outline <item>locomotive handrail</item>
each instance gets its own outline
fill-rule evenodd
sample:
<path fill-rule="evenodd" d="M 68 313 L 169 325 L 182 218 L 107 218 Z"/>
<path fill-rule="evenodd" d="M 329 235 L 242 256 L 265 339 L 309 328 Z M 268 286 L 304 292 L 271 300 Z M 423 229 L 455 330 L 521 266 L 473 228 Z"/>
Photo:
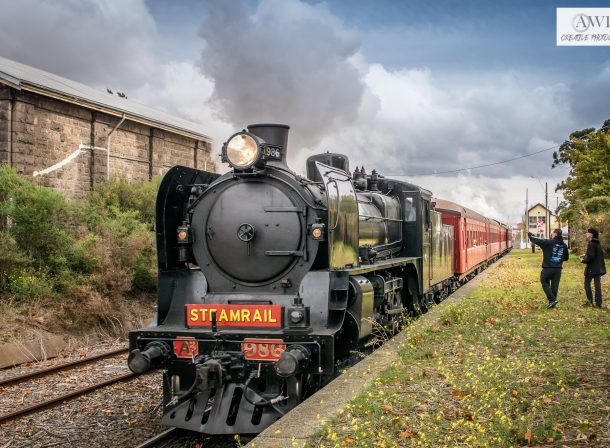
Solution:
<path fill-rule="evenodd" d="M 385 217 L 381 216 L 376 216 L 366 215 L 360 214 L 359 216 L 363 218 L 372 219 L 378 219 L 383 221 L 387 221 L 398 222 L 402 223 L 403 221 L 402 219 L 398 219 Z"/>
<path fill-rule="evenodd" d="M 318 207 L 307 200 L 301 192 L 296 189 L 293 185 L 283 179 L 279 177 L 268 174 L 267 176 L 280 182 L 281 182 L 286 185 L 290 188 L 303 200 L 306 205 L 312 209 L 317 210 L 326 211 L 327 209 L 322 207 Z"/>
<path fill-rule="evenodd" d="M 339 187 L 336 179 L 330 178 L 329 177 L 329 182 L 325 185 L 330 185 L 330 183 L 333 183 L 337 192 L 337 206 L 336 217 L 334 225 L 330 228 L 329 229 L 330 232 L 334 231 L 338 226 L 339 222 L 340 212 L 341 207 L 340 194 Z M 330 211 L 330 206 L 329 209 Z"/>

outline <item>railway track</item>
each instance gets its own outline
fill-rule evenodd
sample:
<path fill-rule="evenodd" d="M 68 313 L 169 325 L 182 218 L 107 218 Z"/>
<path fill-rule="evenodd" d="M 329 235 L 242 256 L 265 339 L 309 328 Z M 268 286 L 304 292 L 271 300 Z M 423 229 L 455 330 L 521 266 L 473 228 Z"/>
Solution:
<path fill-rule="evenodd" d="M 0 424 L 10 420 L 57 406 L 67 401 L 91 392 L 116 383 L 130 380 L 136 377 L 131 371 L 84 387 L 73 390 L 55 397 L 18 408 L 10 412 L 0 415 Z M 66 371 L 102 360 L 122 355 L 127 353 L 129 349 L 125 348 L 104 353 L 72 362 L 62 364 L 35 372 L 10 378 L 0 381 L 0 387 L 4 388 L 18 385 L 50 375 Z"/>
<path fill-rule="evenodd" d="M 136 446 L 136 448 L 160 448 L 174 441 L 179 434 L 180 430 L 177 428 L 170 428 L 143 442 Z"/>
<path fill-rule="evenodd" d="M 61 364 L 26 374 L 13 377 L 2 380 L 0 380 L 0 387 L 4 387 L 23 382 L 27 380 L 38 378 L 60 371 L 66 371 L 72 368 L 79 367 L 92 362 L 128 353 L 128 348 L 122 348 L 78 360 Z"/>

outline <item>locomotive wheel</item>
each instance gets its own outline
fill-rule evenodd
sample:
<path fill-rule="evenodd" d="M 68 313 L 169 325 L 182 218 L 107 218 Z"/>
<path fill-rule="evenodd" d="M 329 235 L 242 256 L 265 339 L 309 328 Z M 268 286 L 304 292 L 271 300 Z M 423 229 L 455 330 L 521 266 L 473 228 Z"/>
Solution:
<path fill-rule="evenodd" d="M 417 296 L 418 295 L 410 295 L 410 296 L 407 300 L 407 308 L 409 312 L 409 313 L 412 317 L 416 317 L 424 313 L 422 311 L 421 309 L 419 300 Z"/>
<path fill-rule="evenodd" d="M 443 294 L 444 294 L 444 290 L 439 290 L 434 293 L 434 297 L 433 300 L 435 304 L 440 304 L 442 301 L 444 297 Z"/>
<path fill-rule="evenodd" d="M 423 299 L 423 297 L 415 296 L 413 299 L 413 315 L 415 316 L 419 316 L 423 314 L 429 310 L 426 309 L 426 305 Z"/>
<path fill-rule="evenodd" d="M 428 294 L 424 294 L 422 298 L 421 297 L 422 304 L 420 307 L 422 308 L 423 312 L 426 312 L 430 310 L 435 303 L 435 295 L 434 293 L 430 293 Z"/>

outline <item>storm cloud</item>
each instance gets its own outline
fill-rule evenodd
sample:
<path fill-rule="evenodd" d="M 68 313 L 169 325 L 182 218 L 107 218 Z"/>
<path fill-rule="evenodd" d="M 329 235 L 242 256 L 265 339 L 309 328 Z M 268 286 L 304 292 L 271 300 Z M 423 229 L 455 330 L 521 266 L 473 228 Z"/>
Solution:
<path fill-rule="evenodd" d="M 363 163 L 389 174 L 405 174 L 414 175 L 431 174 L 505 160 L 551 147 L 561 142 L 573 118 L 570 107 L 568 88 L 563 84 L 527 86 L 515 76 L 492 72 L 480 74 L 476 83 L 465 85 L 446 78 L 438 78 L 430 69 L 405 69 L 398 71 L 389 71 L 379 64 L 370 65 L 366 79 L 367 91 L 378 100 L 368 114 L 364 109 L 358 121 L 349 130 L 327 136 L 321 144 L 326 148 L 333 148 L 339 152 L 348 150 L 354 163 Z M 526 163 L 510 163 L 479 170 L 477 174 L 504 177 L 520 174 L 538 175 L 550 169 L 551 157 L 549 152 L 526 159 Z"/>
<path fill-rule="evenodd" d="M 0 16 L 0 55 L 64 77 L 94 86 L 127 92 L 147 81 L 154 72 L 152 52 L 153 38 L 155 34 L 155 22 L 143 0 L 121 1 L 72 0 L 53 1 L 33 0 L 3 1 Z"/>
<path fill-rule="evenodd" d="M 253 14 L 249 13 L 246 2 L 226 1 L 212 1 L 208 3 L 207 15 L 200 32 L 206 43 L 201 62 L 203 73 L 214 81 L 213 103 L 225 120 L 239 127 L 256 122 L 284 123 L 291 126 L 291 147 L 316 145 L 324 136 L 337 131 L 356 121 L 365 89 L 362 75 L 351 61 L 359 49 L 358 36 L 343 26 L 339 19 L 331 15 L 323 4 L 311 5 L 292 0 L 262 0 Z"/>

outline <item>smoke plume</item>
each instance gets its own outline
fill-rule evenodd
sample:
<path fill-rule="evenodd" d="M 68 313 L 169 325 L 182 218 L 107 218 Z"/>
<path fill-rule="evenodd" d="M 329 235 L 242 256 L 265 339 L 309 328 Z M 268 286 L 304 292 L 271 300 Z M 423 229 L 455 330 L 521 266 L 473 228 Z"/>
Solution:
<path fill-rule="evenodd" d="M 211 1 L 200 34 L 207 41 L 202 60 L 202 73 L 214 81 L 215 87 L 212 100 L 221 117 L 239 127 L 256 122 L 284 123 L 291 126 L 290 144 L 292 148 L 316 145 L 322 137 L 354 122 L 357 118 L 365 87 L 362 76 L 351 59 L 358 51 L 360 44 L 356 34 L 346 29 L 338 19 L 329 12 L 324 4 L 310 5 L 293 0 L 263 0 L 252 15 L 243 1 Z"/>

